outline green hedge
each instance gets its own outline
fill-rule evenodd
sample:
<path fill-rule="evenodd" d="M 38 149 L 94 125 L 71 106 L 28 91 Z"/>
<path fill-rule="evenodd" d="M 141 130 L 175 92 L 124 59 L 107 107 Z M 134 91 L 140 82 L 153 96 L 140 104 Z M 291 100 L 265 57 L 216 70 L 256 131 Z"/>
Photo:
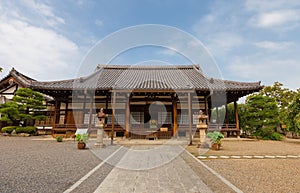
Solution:
<path fill-rule="evenodd" d="M 279 141 L 283 140 L 284 136 L 279 133 L 275 132 L 271 134 L 270 139 L 273 140 Z"/>
<path fill-rule="evenodd" d="M 37 128 L 33 126 L 28 126 L 26 127 L 17 127 L 16 129 L 16 133 L 23 133 L 34 134 L 32 135 L 36 134 L 37 130 Z"/>
<path fill-rule="evenodd" d="M 13 130 L 17 129 L 16 128 L 16 126 L 8 126 L 4 127 L 1 129 L 2 133 L 7 133 L 11 134 Z"/>

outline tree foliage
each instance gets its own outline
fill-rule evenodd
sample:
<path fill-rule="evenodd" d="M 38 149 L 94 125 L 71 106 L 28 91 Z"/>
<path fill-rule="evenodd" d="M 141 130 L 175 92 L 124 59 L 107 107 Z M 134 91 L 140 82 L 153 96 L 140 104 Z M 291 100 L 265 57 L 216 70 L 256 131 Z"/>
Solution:
<path fill-rule="evenodd" d="M 2 115 L 1 120 L 10 122 L 17 126 L 20 124 L 24 125 L 22 126 L 27 126 L 30 120 L 40 119 L 44 119 L 45 117 L 41 114 L 41 110 L 45 109 L 46 107 L 47 106 L 43 105 L 44 98 L 42 94 L 38 92 L 32 90 L 28 88 L 20 88 L 20 89 L 16 91 L 15 95 L 12 100 L 12 101 L 2 104 L 1 105 L 0 112 Z"/>
<path fill-rule="evenodd" d="M 289 105 L 288 109 L 287 122 L 287 127 L 288 131 L 293 131 L 299 133 L 300 133 L 300 93 L 299 91 L 297 95 L 295 95 L 293 102 Z"/>
<path fill-rule="evenodd" d="M 239 120 L 240 126 L 245 132 L 245 129 L 249 133 L 258 133 L 262 134 L 266 132 L 264 131 L 272 132 L 276 126 L 287 125 L 287 131 L 291 131 L 295 132 L 300 133 L 300 88 L 296 91 L 291 90 L 287 88 L 284 88 L 282 83 L 276 82 L 271 86 L 266 86 L 258 93 L 250 95 L 246 100 L 245 104 L 238 104 Z M 235 116 L 233 104 L 228 104 L 228 123 L 235 123 Z M 276 133 L 273 135 L 277 138 Z"/>
<path fill-rule="evenodd" d="M 273 134 L 279 122 L 278 118 L 279 112 L 277 104 L 274 98 L 266 97 L 268 96 L 256 95 L 251 95 L 251 96 L 247 98 L 246 103 L 247 108 L 246 108 L 244 113 L 243 115 L 244 121 L 243 119 L 244 129 L 245 129 L 255 134 L 264 137 L 262 138 L 267 138 Z"/>
<path fill-rule="evenodd" d="M 288 108 L 288 107 L 292 102 L 296 93 L 296 92 L 291 90 L 287 88 L 283 88 L 283 84 L 278 82 L 276 82 L 272 85 L 274 86 L 265 86 L 259 93 L 259 95 L 266 96 L 274 99 L 276 102 L 278 106 L 279 110 L 279 120 L 281 124 L 287 124 Z"/>

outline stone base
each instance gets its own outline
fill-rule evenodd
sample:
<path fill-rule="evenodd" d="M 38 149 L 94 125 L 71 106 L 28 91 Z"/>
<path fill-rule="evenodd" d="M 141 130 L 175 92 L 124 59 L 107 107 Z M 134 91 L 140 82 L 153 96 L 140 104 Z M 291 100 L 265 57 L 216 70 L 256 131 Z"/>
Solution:
<path fill-rule="evenodd" d="M 102 143 L 102 144 L 97 142 L 93 145 L 96 147 L 100 148 L 104 148 L 106 145 Z"/>
<path fill-rule="evenodd" d="M 203 143 L 198 143 L 197 147 L 200 148 L 206 148 L 206 149 L 210 148 L 210 145 L 206 142 L 201 142 Z"/>

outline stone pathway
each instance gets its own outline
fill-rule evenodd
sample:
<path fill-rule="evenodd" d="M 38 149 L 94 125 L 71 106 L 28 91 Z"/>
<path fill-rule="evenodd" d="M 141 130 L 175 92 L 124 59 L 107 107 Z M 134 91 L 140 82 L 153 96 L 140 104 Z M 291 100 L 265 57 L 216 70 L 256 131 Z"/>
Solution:
<path fill-rule="evenodd" d="M 136 192 L 169 192 L 167 193 L 176 192 L 212 192 L 210 188 L 206 185 L 203 182 L 186 163 L 181 157 L 179 152 L 178 156 L 173 155 L 175 151 L 180 151 L 182 148 L 178 146 L 171 146 L 163 147 L 169 149 L 169 151 L 162 151 L 158 148 L 147 146 L 135 146 L 129 148 L 115 167 L 108 175 L 95 191 L 96 193 L 119 192 L 129 193 Z M 157 164 L 162 163 L 164 164 Z"/>

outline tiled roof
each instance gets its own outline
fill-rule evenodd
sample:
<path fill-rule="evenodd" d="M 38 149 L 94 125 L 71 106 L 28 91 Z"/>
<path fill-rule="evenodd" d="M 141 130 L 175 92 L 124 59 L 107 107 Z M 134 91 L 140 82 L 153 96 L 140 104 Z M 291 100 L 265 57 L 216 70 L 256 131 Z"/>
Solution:
<path fill-rule="evenodd" d="M 199 66 L 195 65 L 167 66 L 140 66 L 118 65 L 99 65 L 94 73 L 89 76 L 81 78 L 67 80 L 57 81 L 42 82 L 34 80 L 14 70 L 13 69 L 10 73 L 24 83 L 28 87 L 35 89 L 54 90 L 90 89 L 103 90 L 117 89 L 126 90 L 180 90 L 193 89 L 203 91 L 217 90 L 236 91 L 256 91 L 261 89 L 262 87 L 259 82 L 254 82 L 248 83 L 231 81 L 209 78 L 204 76 Z"/>

